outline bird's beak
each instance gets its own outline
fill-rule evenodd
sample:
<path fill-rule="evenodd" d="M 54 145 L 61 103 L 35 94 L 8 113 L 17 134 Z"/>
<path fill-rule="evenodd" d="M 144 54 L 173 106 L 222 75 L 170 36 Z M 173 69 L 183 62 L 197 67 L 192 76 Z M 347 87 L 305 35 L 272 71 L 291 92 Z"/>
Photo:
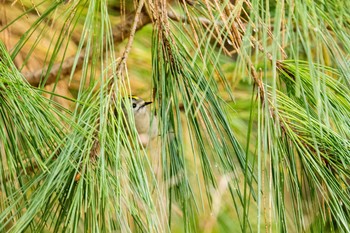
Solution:
<path fill-rule="evenodd" d="M 148 105 L 152 103 L 152 101 L 148 102 L 146 102 L 145 101 L 144 106 Z"/>

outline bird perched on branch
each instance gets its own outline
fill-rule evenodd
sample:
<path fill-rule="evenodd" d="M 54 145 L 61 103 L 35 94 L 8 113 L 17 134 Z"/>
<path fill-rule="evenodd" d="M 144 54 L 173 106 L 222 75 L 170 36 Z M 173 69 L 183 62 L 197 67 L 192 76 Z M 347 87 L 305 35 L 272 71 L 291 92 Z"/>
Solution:
<path fill-rule="evenodd" d="M 152 102 L 146 102 L 141 98 L 134 96 L 123 99 L 122 108 L 124 114 L 127 121 L 133 118 L 128 117 L 129 112 L 134 115 L 134 121 L 139 140 L 143 147 L 147 147 L 151 140 L 155 138 L 158 134 L 158 128 L 157 119 L 155 115 L 151 111 L 148 107 Z"/>

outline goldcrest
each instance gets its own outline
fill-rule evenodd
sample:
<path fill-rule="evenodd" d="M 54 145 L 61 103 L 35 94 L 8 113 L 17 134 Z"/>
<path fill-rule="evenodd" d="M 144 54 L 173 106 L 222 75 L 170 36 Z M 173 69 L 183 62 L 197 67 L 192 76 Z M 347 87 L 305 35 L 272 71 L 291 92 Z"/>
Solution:
<path fill-rule="evenodd" d="M 141 98 L 134 96 L 132 96 L 124 99 L 124 103 L 122 105 L 123 112 L 127 120 L 129 120 L 128 113 L 132 113 L 134 115 L 135 125 L 140 143 L 146 148 L 152 140 L 158 135 L 158 125 L 156 116 L 152 113 L 148 106 L 153 102 L 146 102 Z M 127 107 L 131 108 L 129 111 L 125 108 Z"/>

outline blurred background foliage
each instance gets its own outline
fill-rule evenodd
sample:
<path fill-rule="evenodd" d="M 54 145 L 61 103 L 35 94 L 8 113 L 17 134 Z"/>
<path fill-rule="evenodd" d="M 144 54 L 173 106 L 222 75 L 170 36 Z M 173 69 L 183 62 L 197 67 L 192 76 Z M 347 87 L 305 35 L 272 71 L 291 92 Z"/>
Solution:
<path fill-rule="evenodd" d="M 79 0 L 52 1 L 48 0 L 2 0 L 0 7 L 0 99 L 1 118 L 0 143 L 1 151 L 0 174 L 0 232 L 228 232 L 349 232 L 350 128 L 350 72 L 349 68 L 350 34 L 350 1 L 256 0 L 202 0 L 159 1 Z M 153 101 L 152 111 L 159 117 L 160 136 L 147 148 L 140 148 L 135 133 L 128 133 L 117 113 L 121 111 L 120 98 L 132 94 Z"/>

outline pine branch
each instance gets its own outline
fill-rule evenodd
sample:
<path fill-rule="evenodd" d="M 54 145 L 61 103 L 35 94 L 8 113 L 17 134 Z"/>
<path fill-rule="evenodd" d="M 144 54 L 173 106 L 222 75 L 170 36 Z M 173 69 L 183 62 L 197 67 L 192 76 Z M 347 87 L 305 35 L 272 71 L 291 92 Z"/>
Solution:
<path fill-rule="evenodd" d="M 68 58 L 64 61 L 62 63 L 58 63 L 54 65 L 49 72 L 45 85 L 48 85 L 55 82 L 57 79 L 57 76 L 60 72 L 60 76 L 58 79 L 62 79 L 71 72 L 76 56 L 73 56 Z M 120 43 L 125 39 L 129 37 L 132 31 L 132 26 L 135 16 L 134 12 L 127 15 L 125 21 L 122 22 L 114 27 L 113 32 L 113 38 L 115 43 Z M 24 73 L 24 76 L 29 83 L 33 86 L 37 87 L 41 82 L 43 76 L 47 72 L 47 68 L 43 68 L 38 70 L 34 72 L 30 72 Z M 137 31 L 139 30 L 152 21 L 146 11 L 142 10 L 139 14 L 139 19 L 137 22 L 135 30 Z M 82 67 L 84 59 L 86 55 L 85 49 L 83 49 L 80 54 L 78 58 L 76 66 L 76 70 L 78 70 Z"/>

